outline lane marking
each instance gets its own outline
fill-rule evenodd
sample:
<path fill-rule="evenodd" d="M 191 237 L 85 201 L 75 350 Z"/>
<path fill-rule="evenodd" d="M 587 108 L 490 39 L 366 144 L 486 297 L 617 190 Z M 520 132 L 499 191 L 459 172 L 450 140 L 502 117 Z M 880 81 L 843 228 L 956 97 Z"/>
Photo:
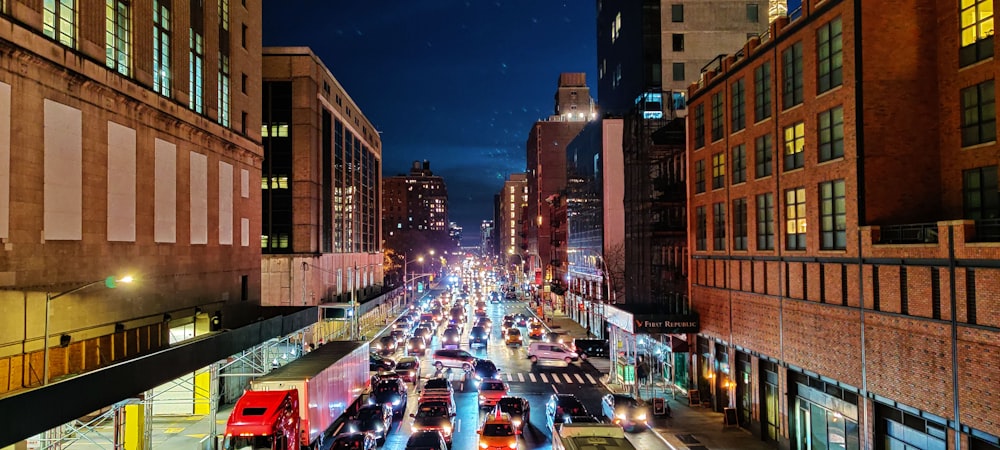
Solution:
<path fill-rule="evenodd" d="M 518 378 L 520 382 L 524 382 L 525 381 L 524 377 L 522 373 L 518 373 Z"/>
<path fill-rule="evenodd" d="M 573 381 L 569 374 L 568 373 L 564 373 L 563 375 L 567 382 L 568 383 L 573 383 Z"/>
<path fill-rule="evenodd" d="M 540 374 L 540 379 L 541 377 L 542 382 L 547 383 L 549 382 L 546 376 L 546 374 L 542 373 L 544 374 Z"/>
<path fill-rule="evenodd" d="M 455 433 L 453 433 L 453 435 L 461 432 L 461 423 L 462 419 L 458 419 L 456 422 L 456 426 Z"/>
<path fill-rule="evenodd" d="M 509 373 L 507 373 L 506 376 L 507 376 L 507 380 L 508 382 L 513 381 L 512 375 Z"/>
<path fill-rule="evenodd" d="M 534 374 L 533 373 L 529 373 L 529 377 L 531 382 L 536 382 L 536 379 Z"/>
<path fill-rule="evenodd" d="M 584 383 L 584 379 L 582 378 L 580 374 L 574 374 L 576 379 L 577 379 L 580 384 Z"/>
<path fill-rule="evenodd" d="M 590 374 L 586 374 L 587 379 L 593 384 L 597 384 L 597 382 Z"/>

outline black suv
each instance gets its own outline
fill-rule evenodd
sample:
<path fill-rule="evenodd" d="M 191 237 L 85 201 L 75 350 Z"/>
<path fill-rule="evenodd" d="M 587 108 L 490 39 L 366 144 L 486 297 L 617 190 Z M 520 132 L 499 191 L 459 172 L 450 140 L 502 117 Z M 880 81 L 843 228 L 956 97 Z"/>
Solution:
<path fill-rule="evenodd" d="M 488 346 L 489 334 L 484 327 L 480 326 L 474 326 L 470 332 L 469 337 L 469 344 L 470 348 L 480 345 L 485 348 L 489 347 Z"/>
<path fill-rule="evenodd" d="M 474 377 L 478 380 L 497 378 L 500 371 L 492 361 L 487 359 L 477 359 L 473 365 L 473 371 Z"/>
<path fill-rule="evenodd" d="M 510 415 L 513 426 L 521 431 L 526 425 L 530 423 L 530 406 L 527 400 L 521 397 L 505 396 L 498 401 L 497 406 L 501 411 Z"/>
<path fill-rule="evenodd" d="M 551 431 L 555 424 L 564 423 L 568 417 L 577 416 L 585 416 L 590 414 L 574 394 L 552 394 L 546 405 L 546 424 Z"/>
<path fill-rule="evenodd" d="M 370 355 L 370 370 L 373 371 L 385 370 L 386 371 L 392 371 L 395 367 L 395 361 L 391 359 L 383 357 L 383 356 L 373 351 Z"/>
<path fill-rule="evenodd" d="M 608 357 L 609 351 L 609 345 L 608 340 L 600 339 L 574 339 L 572 344 L 581 359 L 584 360 L 590 357 Z"/>
<path fill-rule="evenodd" d="M 391 405 L 392 413 L 401 417 L 407 406 L 407 389 L 404 380 L 398 379 L 387 379 L 379 381 L 372 389 L 372 398 L 376 404 L 386 404 Z"/>

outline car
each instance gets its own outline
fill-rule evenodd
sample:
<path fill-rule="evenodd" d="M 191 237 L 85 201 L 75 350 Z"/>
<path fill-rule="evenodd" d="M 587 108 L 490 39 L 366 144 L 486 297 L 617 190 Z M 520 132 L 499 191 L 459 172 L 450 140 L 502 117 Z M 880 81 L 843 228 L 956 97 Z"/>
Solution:
<path fill-rule="evenodd" d="M 501 302 L 501 298 L 500 300 L 499 296 L 492 296 L 490 302 L 492 304 L 500 304 Z"/>
<path fill-rule="evenodd" d="M 410 427 L 413 432 L 432 430 L 439 431 L 448 445 L 452 440 L 453 420 L 456 415 L 445 401 L 435 400 L 430 400 L 419 403 L 415 412 L 409 415 L 414 419 Z"/>
<path fill-rule="evenodd" d="M 410 436 L 406 443 L 405 450 L 448 450 L 448 445 L 440 431 L 434 430 L 425 430 L 423 431 L 414 431 Z"/>
<path fill-rule="evenodd" d="M 578 354 L 581 360 L 585 360 L 590 357 L 609 357 L 609 342 L 605 339 L 574 339 L 572 343 L 572 347 Z"/>
<path fill-rule="evenodd" d="M 440 377 L 436 377 L 427 380 L 423 387 L 424 392 L 428 391 L 441 390 L 446 391 L 453 396 L 454 392 L 451 382 L 448 378 Z"/>
<path fill-rule="evenodd" d="M 601 402 L 603 415 L 611 422 L 622 426 L 625 431 L 636 431 L 647 428 L 649 411 L 645 404 L 639 401 L 630 394 L 617 394 L 614 393 L 603 396 Z"/>
<path fill-rule="evenodd" d="M 492 320 L 486 317 L 481 317 L 476 321 L 475 326 L 481 326 L 486 329 L 487 333 L 491 332 L 493 324 L 492 325 Z"/>
<path fill-rule="evenodd" d="M 352 423 L 358 431 L 371 433 L 377 440 L 379 444 L 384 443 L 388 433 L 391 430 L 393 414 L 392 409 L 388 404 L 380 404 L 379 403 L 366 405 L 361 407 L 353 418 Z"/>
<path fill-rule="evenodd" d="M 393 371 L 381 370 L 371 375 L 371 385 L 373 386 L 381 381 L 386 380 L 395 380 L 401 378 L 398 372 Z"/>
<path fill-rule="evenodd" d="M 424 339 L 429 345 L 433 337 L 433 333 L 431 329 L 427 327 L 423 326 L 418 326 L 413 332 L 412 336 L 416 337 L 420 337 Z"/>
<path fill-rule="evenodd" d="M 501 323 L 501 334 L 504 335 L 511 329 L 517 328 L 516 327 L 516 322 L 512 319 L 504 319 Z"/>
<path fill-rule="evenodd" d="M 479 385 L 479 392 L 478 399 L 480 408 L 491 408 L 495 406 L 500 399 L 508 394 L 509 390 L 509 386 L 502 380 L 493 378 L 482 380 Z"/>
<path fill-rule="evenodd" d="M 517 300 L 517 296 L 515 292 L 511 291 L 508 291 L 505 295 L 505 299 L 508 300 L 512 301 Z"/>
<path fill-rule="evenodd" d="M 395 329 L 390 332 L 390 336 L 396 339 L 398 345 L 404 344 L 407 338 L 408 333 L 409 329 Z"/>
<path fill-rule="evenodd" d="M 395 361 L 391 359 L 384 357 L 376 352 L 370 352 L 370 371 L 377 371 L 381 370 L 392 371 L 395 366 Z"/>
<path fill-rule="evenodd" d="M 396 319 L 393 325 L 393 329 L 401 329 L 407 331 L 412 328 L 413 324 L 408 316 L 404 316 Z"/>
<path fill-rule="evenodd" d="M 338 434 L 333 440 L 330 450 L 375 450 L 377 447 L 377 439 L 372 433 L 357 431 Z"/>
<path fill-rule="evenodd" d="M 486 317 L 488 314 L 486 310 L 484 309 L 476 309 L 474 315 L 477 317 Z"/>
<path fill-rule="evenodd" d="M 519 329 L 515 328 L 510 328 L 507 332 L 505 336 L 505 344 L 510 347 L 515 346 L 519 347 L 523 345 L 522 335 Z"/>
<path fill-rule="evenodd" d="M 527 318 L 529 317 L 522 313 L 517 313 L 513 317 L 517 326 L 519 326 L 523 327 L 527 325 L 529 319 Z"/>
<path fill-rule="evenodd" d="M 398 359 L 396 364 L 395 371 L 400 377 L 400 378 L 406 382 L 412 382 L 415 386 L 420 378 L 421 369 L 419 360 L 411 356 L 407 356 Z"/>
<path fill-rule="evenodd" d="M 588 411 L 575 395 L 571 394 L 552 394 L 546 405 L 546 424 L 551 430 L 555 424 L 564 423 L 567 417 L 589 415 Z"/>
<path fill-rule="evenodd" d="M 509 450 L 513 448 L 517 448 L 518 443 L 517 438 L 518 430 L 512 423 L 511 418 L 498 410 L 495 413 L 486 418 L 481 429 L 478 430 L 479 438 L 479 448 L 487 450 Z"/>
<path fill-rule="evenodd" d="M 474 362 L 472 374 L 476 381 L 493 378 L 497 378 L 500 372 L 494 362 L 488 359 L 479 359 Z"/>
<path fill-rule="evenodd" d="M 448 328 L 443 334 L 441 338 L 441 349 L 458 349 L 460 346 L 461 333 L 457 329 L 453 328 Z"/>
<path fill-rule="evenodd" d="M 427 350 L 427 342 L 425 338 L 421 336 L 413 336 L 408 339 L 406 345 L 406 355 L 425 355 Z"/>
<path fill-rule="evenodd" d="M 379 338 L 378 342 L 374 344 L 375 349 L 382 355 L 390 355 L 396 352 L 397 346 L 397 341 L 393 336 L 387 335 Z"/>
<path fill-rule="evenodd" d="M 528 335 L 529 339 L 541 340 L 544 336 L 544 330 L 540 327 L 533 327 L 529 329 Z"/>
<path fill-rule="evenodd" d="M 525 398 L 513 396 L 506 396 L 499 399 L 497 403 L 497 408 L 511 417 L 512 424 L 519 430 L 523 430 L 526 425 L 530 423 L 530 405 Z"/>
<path fill-rule="evenodd" d="M 568 344 L 571 342 L 571 339 L 566 332 L 562 332 L 550 331 L 544 335 L 543 341 L 551 343 Z"/>
<path fill-rule="evenodd" d="M 533 364 L 540 360 L 561 360 L 569 364 L 579 359 L 579 356 L 571 349 L 564 344 L 537 342 L 532 342 L 528 349 L 528 358 Z"/>
<path fill-rule="evenodd" d="M 477 346 L 481 346 L 488 349 L 489 337 L 489 333 L 484 327 L 480 326 L 476 326 L 471 329 L 469 336 L 469 347 L 472 348 Z"/>
<path fill-rule="evenodd" d="M 389 380 L 380 380 L 376 385 L 372 386 L 370 399 L 369 400 L 377 404 L 389 404 L 393 415 L 402 415 L 406 408 L 408 395 L 408 391 L 404 380 L 398 378 Z"/>
<path fill-rule="evenodd" d="M 432 365 L 439 370 L 446 368 L 459 368 L 467 372 L 471 370 L 476 359 L 473 355 L 463 350 L 440 349 L 434 352 Z"/>

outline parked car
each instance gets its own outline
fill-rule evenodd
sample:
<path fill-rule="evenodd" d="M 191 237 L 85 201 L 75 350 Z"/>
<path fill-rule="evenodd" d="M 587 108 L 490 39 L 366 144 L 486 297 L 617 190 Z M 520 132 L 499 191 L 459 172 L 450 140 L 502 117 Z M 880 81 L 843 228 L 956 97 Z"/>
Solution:
<path fill-rule="evenodd" d="M 376 352 L 370 352 L 370 371 L 377 371 L 381 370 L 392 371 L 395 366 L 395 361 L 391 359 L 384 357 Z"/>
<path fill-rule="evenodd" d="M 567 418 L 573 416 L 584 416 L 589 414 L 583 404 L 572 394 L 552 394 L 549 400 L 546 404 L 546 423 L 549 429 L 553 429 L 555 424 L 564 423 Z"/>
<path fill-rule="evenodd" d="M 616 394 L 612 393 L 604 396 L 601 402 L 603 415 L 609 420 L 616 424 L 621 425 L 625 431 L 636 431 L 646 428 L 649 412 L 645 405 L 629 394 Z"/>
<path fill-rule="evenodd" d="M 581 360 L 585 360 L 590 357 L 609 357 L 609 342 L 605 339 L 573 339 L 572 346 L 578 354 Z"/>
<path fill-rule="evenodd" d="M 515 428 L 522 430 L 526 425 L 530 423 L 530 405 L 527 400 L 521 397 L 511 396 L 506 396 L 499 399 L 496 406 L 503 412 L 509 415 Z"/>
<path fill-rule="evenodd" d="M 353 421 L 355 426 L 358 431 L 370 433 L 375 436 L 379 444 L 383 443 L 392 425 L 392 419 L 393 415 L 391 407 L 386 404 L 370 404 L 360 408 Z"/>
<path fill-rule="evenodd" d="M 539 342 L 535 342 L 529 345 L 528 354 L 528 358 L 533 364 L 540 360 L 561 360 L 569 364 L 579 359 L 578 355 L 564 344 L 560 344 Z"/>
<path fill-rule="evenodd" d="M 421 371 L 420 362 L 416 358 L 409 356 L 405 357 L 399 358 L 396 364 L 395 371 L 403 381 L 413 383 L 415 386 L 420 378 Z"/>
<path fill-rule="evenodd" d="M 448 445 L 440 431 L 434 430 L 413 431 L 408 440 L 404 450 L 448 450 Z"/>
<path fill-rule="evenodd" d="M 358 431 L 356 432 L 351 432 L 338 434 L 333 440 L 330 450 L 375 450 L 377 447 L 377 438 L 371 433 Z"/>
<path fill-rule="evenodd" d="M 471 370 L 476 359 L 473 355 L 463 350 L 457 350 L 441 349 L 434 352 L 433 357 L 433 365 L 440 370 L 444 368 L 459 368 L 467 372 Z"/>
<path fill-rule="evenodd" d="M 372 387 L 371 400 L 378 404 L 386 404 L 390 405 L 392 414 L 401 416 L 406 408 L 408 395 L 408 391 L 404 380 L 400 379 L 394 379 L 390 380 L 382 380 Z"/>

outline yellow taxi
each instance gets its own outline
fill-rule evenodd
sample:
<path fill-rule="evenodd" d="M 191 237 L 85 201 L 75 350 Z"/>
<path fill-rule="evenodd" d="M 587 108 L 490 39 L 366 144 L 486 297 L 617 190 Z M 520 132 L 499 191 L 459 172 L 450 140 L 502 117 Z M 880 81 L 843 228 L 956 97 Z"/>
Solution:
<path fill-rule="evenodd" d="M 530 324 L 529 333 L 529 338 L 534 339 L 541 339 L 544 334 L 544 330 L 540 322 L 534 322 Z"/>
<path fill-rule="evenodd" d="M 517 346 L 519 347 L 523 345 L 522 336 L 520 330 L 516 328 L 510 328 L 505 334 L 505 342 L 507 346 Z"/>
<path fill-rule="evenodd" d="M 486 450 L 506 450 L 518 448 L 517 434 L 518 434 L 517 428 L 513 426 L 510 416 L 496 408 L 494 413 L 489 415 L 478 432 L 479 436 L 479 448 Z"/>

